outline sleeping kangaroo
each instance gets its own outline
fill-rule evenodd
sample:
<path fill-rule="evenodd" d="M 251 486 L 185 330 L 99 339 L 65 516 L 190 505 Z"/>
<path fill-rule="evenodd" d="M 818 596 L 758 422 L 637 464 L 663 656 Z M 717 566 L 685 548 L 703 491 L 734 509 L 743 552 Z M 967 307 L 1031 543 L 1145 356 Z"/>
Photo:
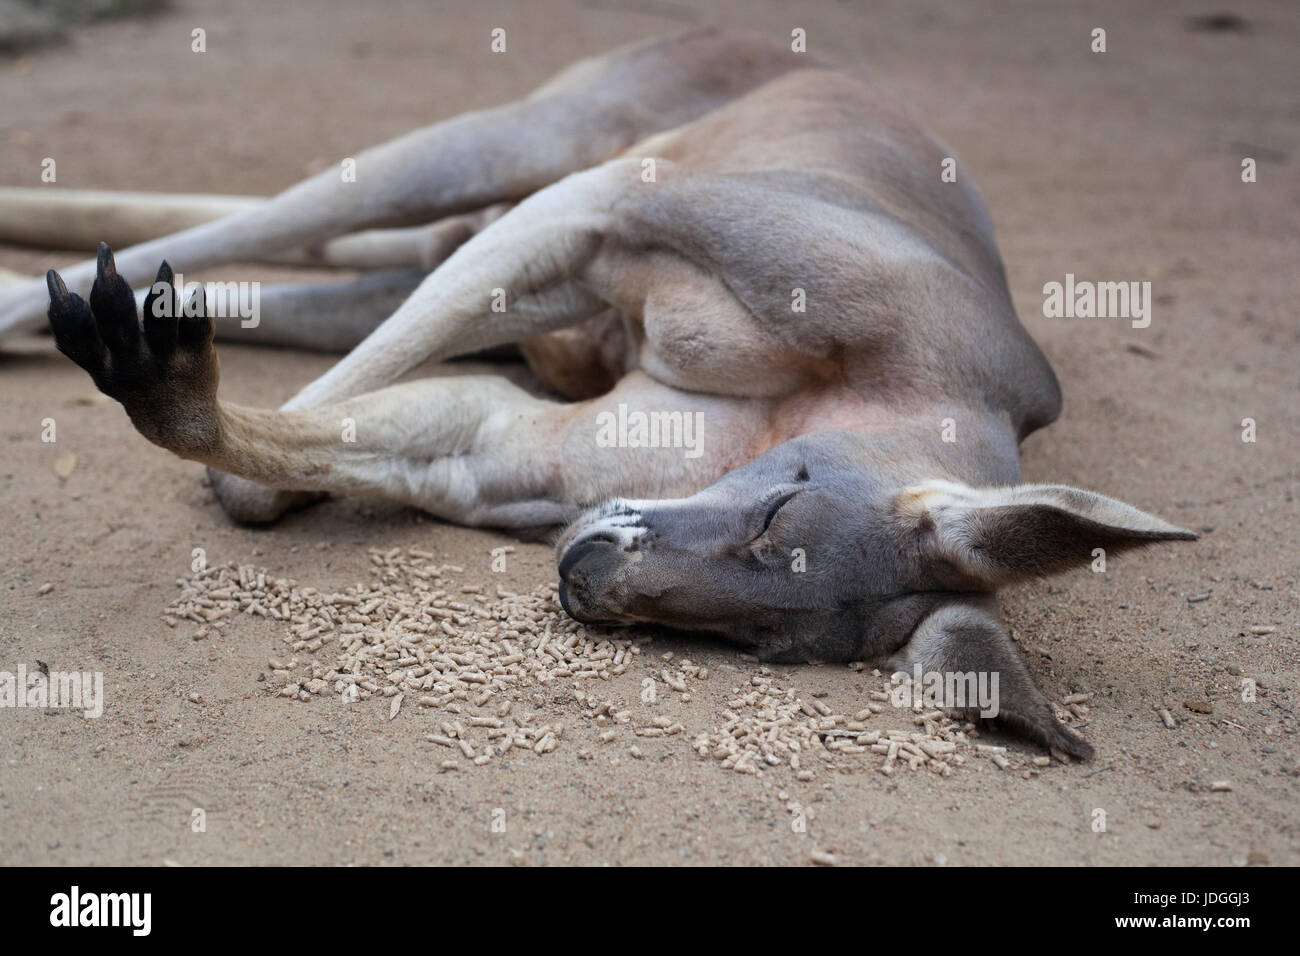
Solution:
<path fill-rule="evenodd" d="M 877 84 L 754 36 L 701 30 L 578 63 L 522 102 L 442 122 L 357 156 L 355 182 L 329 170 L 268 201 L 125 250 L 47 277 L 48 317 L 59 349 L 83 367 L 152 443 L 211 467 L 220 502 L 236 520 L 267 521 L 321 493 L 383 494 L 455 522 L 519 529 L 566 528 L 557 542 L 561 601 L 575 619 L 602 624 L 649 622 L 722 636 L 773 662 L 870 660 L 925 673 L 998 673 L 1000 720 L 1036 742 L 1085 758 L 1093 748 L 1058 722 L 999 620 L 993 595 L 999 586 L 1153 542 L 1196 536 L 1114 499 L 1064 486 L 1019 484 L 1018 442 L 1059 415 L 1060 393 L 1051 368 L 1014 314 L 989 217 L 969 180 L 941 181 L 947 149 L 916 125 Z M 461 238 L 386 321 L 277 412 L 219 401 L 213 322 L 201 293 L 181 305 L 165 260 L 138 311 L 129 282 L 147 283 L 163 257 L 189 271 L 304 248 L 375 227 L 404 227 L 412 266 L 451 230 Z M 537 397 L 495 376 L 449 376 L 394 383 L 415 365 L 518 342 L 540 380 L 569 401 Z M 22 288 L 5 303 L 10 321 L 28 317 L 34 293 Z M 610 422 L 659 422 L 669 441 L 630 427 L 610 441 Z M 682 422 L 697 422 L 695 451 L 679 442 Z"/>

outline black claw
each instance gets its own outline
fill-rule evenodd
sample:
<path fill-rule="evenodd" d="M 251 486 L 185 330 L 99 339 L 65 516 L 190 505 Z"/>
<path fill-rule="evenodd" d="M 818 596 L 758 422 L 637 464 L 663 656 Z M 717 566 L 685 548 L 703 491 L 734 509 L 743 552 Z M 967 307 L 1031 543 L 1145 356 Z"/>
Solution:
<path fill-rule="evenodd" d="M 48 312 L 48 317 L 57 348 L 98 379 L 103 370 L 105 349 L 97 330 L 95 320 L 90 307 L 84 299 L 74 293 L 69 293 L 63 280 L 54 270 L 50 270 L 46 277 L 51 300 Z"/>
<path fill-rule="evenodd" d="M 97 248 L 97 277 L 102 280 L 108 280 L 116 276 L 115 262 L 111 248 L 106 243 L 101 241 Z"/>
<path fill-rule="evenodd" d="M 112 352 L 134 349 L 139 340 L 139 321 L 135 304 L 134 294 L 124 279 L 117 273 L 112 252 L 108 245 L 100 242 L 97 261 L 97 277 L 90 292 L 90 305 L 98 326 L 100 337 Z"/>
<path fill-rule="evenodd" d="M 181 345 L 191 347 L 206 345 L 213 338 L 213 324 L 207 316 L 205 287 L 200 283 L 184 307 L 178 325 L 178 340 Z"/>
<path fill-rule="evenodd" d="M 68 294 L 66 284 L 55 270 L 51 269 L 46 274 L 47 286 L 52 302 L 57 298 Z"/>
<path fill-rule="evenodd" d="M 159 269 L 155 280 L 144 302 L 143 319 L 144 336 L 154 357 L 164 357 L 174 348 L 177 340 L 177 319 L 175 312 L 174 276 L 168 263 L 164 260 Z"/>

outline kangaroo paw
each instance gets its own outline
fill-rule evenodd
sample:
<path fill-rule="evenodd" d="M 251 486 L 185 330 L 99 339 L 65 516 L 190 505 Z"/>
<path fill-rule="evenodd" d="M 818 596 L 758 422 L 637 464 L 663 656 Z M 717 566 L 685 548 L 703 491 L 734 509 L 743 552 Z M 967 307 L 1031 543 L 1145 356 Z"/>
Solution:
<path fill-rule="evenodd" d="M 990 599 L 964 601 L 943 606 L 926 618 L 891 664 L 910 674 L 917 663 L 926 674 L 943 674 L 944 686 L 987 688 L 992 691 L 989 712 L 981 712 L 985 702 L 976 707 L 968 701 L 945 701 L 945 705 L 965 712 L 969 716 L 990 716 L 1014 732 L 1048 748 L 1057 748 L 1077 758 L 1090 759 L 1094 752 L 1091 745 L 1058 722 L 1046 698 L 1034 684 L 1009 635 L 1003 630 Z"/>
<path fill-rule="evenodd" d="M 123 405 L 136 428 L 149 440 L 184 457 L 201 458 L 221 441 L 216 395 L 220 367 L 212 344 L 213 327 L 201 289 L 181 309 L 176 307 L 171 268 L 164 261 L 145 301 L 143 326 L 138 318 L 133 290 L 116 271 L 112 251 L 102 242 L 99 247 L 96 277 L 88 303 L 69 289 L 53 269 L 46 276 L 50 299 L 48 318 L 58 349 L 89 373 L 98 388 Z"/>

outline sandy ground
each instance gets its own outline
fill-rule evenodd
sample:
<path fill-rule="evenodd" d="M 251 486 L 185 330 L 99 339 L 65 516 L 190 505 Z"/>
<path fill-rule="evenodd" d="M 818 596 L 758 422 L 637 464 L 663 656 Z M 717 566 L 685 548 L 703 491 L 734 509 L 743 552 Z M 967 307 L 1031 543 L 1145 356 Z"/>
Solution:
<path fill-rule="evenodd" d="M 37 185 L 42 157 L 57 157 L 60 186 L 272 193 L 333 159 L 439 118 L 520 95 L 577 56 L 700 22 L 739 23 L 781 35 L 801 25 L 816 51 L 874 66 L 961 155 L 993 211 L 1018 311 L 1057 369 L 1067 398 L 1063 420 L 1024 445 L 1025 476 L 1100 489 L 1203 533 L 1202 540 L 1016 589 L 1003 604 L 1037 681 L 1052 698 L 1089 691 L 1095 761 L 1022 776 L 978 760 L 948 778 L 911 771 L 888 779 L 863 763 L 803 784 L 784 771 L 746 777 L 696 757 L 681 738 L 641 741 L 644 760 L 594 742 L 597 730 L 559 687 L 528 702 L 571 729 L 558 751 L 439 775 L 427 716 L 408 708 L 391 723 L 383 703 L 291 702 L 268 695 L 258 677 L 283 645 L 273 622 L 247 619 L 217 641 L 196 642 L 159 619 L 198 546 L 215 562 L 238 558 L 322 588 L 366 579 L 368 547 L 421 546 L 466 569 L 463 582 L 528 589 L 555 575 L 549 548 L 520 544 L 504 577 L 490 573 L 487 552 L 507 537 L 449 526 L 388 504 L 336 499 L 262 531 L 231 526 L 201 483 L 201 470 L 143 442 L 114 403 L 86 403 L 91 383 L 41 336 L 0 344 L 2 528 L 0 667 L 102 670 L 109 706 L 100 720 L 39 709 L 0 711 L 0 860 L 9 863 L 807 863 L 814 848 L 860 864 L 1227 864 L 1300 862 L 1297 719 L 1297 355 L 1296 295 L 1300 17 L 1293 3 L 1235 3 L 1246 31 L 1189 30 L 1204 4 L 1097 4 L 1069 13 L 1054 4 L 846 3 L 717 3 L 705 14 L 684 3 L 551 0 L 527 4 L 184 2 L 161 17 L 77 29 L 72 45 L 0 63 L 3 184 Z M 1115 320 L 1043 318 L 1041 286 L 1069 274 L 1100 280 L 1152 280 L 1155 305 L 1150 329 Z M 327 356 L 224 347 L 224 395 L 273 406 L 328 367 Z M 714 726 L 729 694 L 758 668 L 727 648 L 658 636 L 645 653 L 688 655 L 714 671 L 689 702 L 657 705 L 692 731 Z M 776 667 L 783 680 L 852 712 L 872 682 L 845 667 Z M 0 266 L 35 273 L 73 257 L 3 249 Z M 780 790 L 816 810 L 805 833 L 793 832 Z M 638 706 L 636 670 L 601 688 Z M 488 54 L 491 27 L 508 28 L 509 55 Z M 1088 51 L 1093 26 L 1108 28 L 1108 53 Z M 1258 159 L 1258 183 L 1240 182 L 1241 157 Z M 207 29 L 208 54 L 188 51 L 193 27 Z M 52 464 L 70 450 L 78 465 L 62 480 Z M 208 810 L 206 833 L 190 832 L 191 808 Z M 40 441 L 44 418 L 57 420 L 57 443 Z M 1179 723 L 1166 730 L 1152 707 L 1164 703 Z M 1240 440 L 1245 417 L 1257 422 L 1257 442 Z M 1255 701 L 1242 701 L 1243 678 L 1259 682 Z M 495 809 L 505 810 L 505 833 L 490 830 Z"/>

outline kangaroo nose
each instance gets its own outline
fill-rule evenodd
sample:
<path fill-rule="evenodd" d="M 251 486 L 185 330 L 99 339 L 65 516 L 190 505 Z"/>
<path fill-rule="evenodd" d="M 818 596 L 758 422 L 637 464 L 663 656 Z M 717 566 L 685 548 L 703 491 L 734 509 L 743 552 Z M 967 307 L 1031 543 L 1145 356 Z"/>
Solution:
<path fill-rule="evenodd" d="M 612 535 L 604 532 L 595 532 L 572 542 L 561 556 L 558 569 L 560 578 L 558 589 L 560 604 L 570 616 L 589 624 L 615 624 L 615 619 L 603 607 L 601 589 L 597 582 L 597 594 L 592 592 L 593 576 L 598 583 L 602 578 L 600 570 L 607 559 L 620 551 L 619 541 Z"/>
<path fill-rule="evenodd" d="M 595 554 L 610 550 L 618 545 L 612 536 L 606 533 L 596 533 L 573 542 L 566 550 L 560 561 L 558 569 L 560 577 L 567 580 L 572 570 L 586 558 Z"/>

